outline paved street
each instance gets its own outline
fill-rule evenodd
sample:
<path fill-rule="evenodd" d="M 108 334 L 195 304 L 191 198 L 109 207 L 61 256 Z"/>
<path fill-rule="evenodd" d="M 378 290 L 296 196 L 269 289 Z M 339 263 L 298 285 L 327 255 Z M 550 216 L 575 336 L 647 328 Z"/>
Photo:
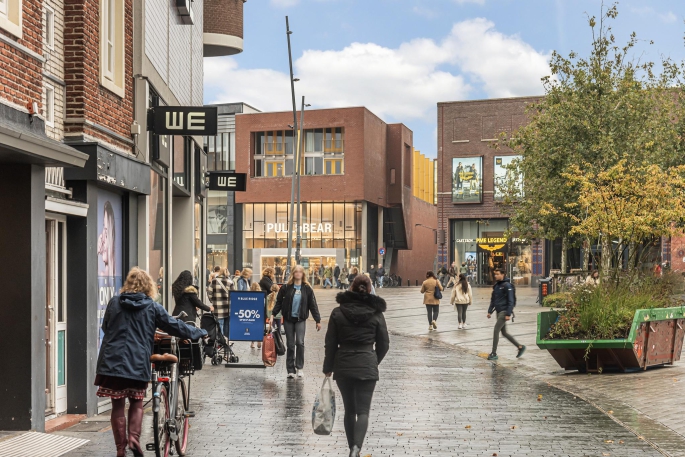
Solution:
<path fill-rule="evenodd" d="M 662 430 L 670 448 L 667 454 L 657 451 L 653 442 L 640 437 L 579 397 L 556 388 L 545 379 L 567 378 L 589 391 L 597 386 L 585 386 L 584 379 L 612 380 L 612 376 L 559 375 L 552 365 L 544 365 L 542 351 L 533 350 L 534 336 L 529 322 L 537 311 L 526 291 L 520 291 L 517 319 L 511 331 L 530 347 L 525 361 L 514 362 L 514 353 L 503 344 L 500 351 L 501 363 L 493 364 L 475 355 L 489 350 L 491 322 L 484 319 L 484 291 L 479 290 L 469 319 L 474 325 L 467 331 L 456 331 L 456 314 L 447 306 L 443 306 L 438 331 L 429 334 L 418 289 L 380 290 L 390 305 L 386 317 L 392 332 L 390 352 L 381 369 L 382 379 L 375 394 L 369 433 L 363 455 L 463 456 L 638 456 L 683 455 L 672 450 L 680 444 L 674 431 Z M 342 422 L 342 402 L 338 395 L 338 411 L 334 433 L 330 436 L 314 436 L 311 427 L 311 407 L 322 378 L 320 371 L 323 354 L 323 331 L 318 335 L 310 322 L 307 341 L 307 377 L 303 380 L 286 380 L 283 359 L 273 369 L 229 369 L 207 365 L 193 380 L 192 395 L 197 418 L 191 419 L 190 456 L 314 456 L 347 455 Z M 62 433 L 89 439 L 91 443 L 67 455 L 71 457 L 112 455 L 113 443 L 105 414 Z M 612 410 L 614 417 L 631 410 L 634 418 L 628 424 L 658 431 L 658 424 L 618 403 Z M 323 315 L 327 316 L 332 308 L 334 291 L 317 291 Z M 242 343 L 237 349 L 242 361 L 258 360 L 258 353 Z M 626 376 L 625 384 L 663 370 Z M 679 397 L 671 390 L 667 395 Z M 685 451 L 685 446 L 675 449 Z"/>

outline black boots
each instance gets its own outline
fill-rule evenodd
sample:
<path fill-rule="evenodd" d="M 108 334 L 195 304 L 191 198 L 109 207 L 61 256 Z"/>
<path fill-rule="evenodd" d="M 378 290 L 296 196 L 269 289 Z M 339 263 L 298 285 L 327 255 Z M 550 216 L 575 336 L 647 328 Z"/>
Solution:
<path fill-rule="evenodd" d="M 128 444 L 135 457 L 143 457 L 144 455 L 140 443 L 140 439 L 144 410 L 143 410 L 143 401 L 130 402 L 128 414 L 129 421 L 128 426 Z"/>
<path fill-rule="evenodd" d="M 118 457 L 126 457 L 127 438 L 126 421 L 126 417 L 121 417 L 117 418 L 111 418 L 111 425 L 117 452 L 116 455 Z"/>
<path fill-rule="evenodd" d="M 360 449 L 358 446 L 354 445 L 350 451 L 349 457 L 360 457 Z"/>

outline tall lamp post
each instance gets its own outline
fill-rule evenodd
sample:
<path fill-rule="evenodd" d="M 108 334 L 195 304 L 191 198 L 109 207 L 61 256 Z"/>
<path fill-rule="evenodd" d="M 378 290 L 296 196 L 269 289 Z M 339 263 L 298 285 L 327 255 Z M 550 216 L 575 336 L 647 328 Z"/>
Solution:
<path fill-rule="evenodd" d="M 305 107 L 312 106 L 309 104 L 305 104 L 305 96 L 302 96 L 302 106 L 300 114 L 300 128 L 297 137 L 297 146 L 296 151 L 297 154 L 295 162 L 295 173 L 297 184 L 297 226 L 296 250 L 295 254 L 296 264 L 300 265 L 301 261 L 301 193 L 301 187 L 300 183 L 301 171 L 301 146 L 303 139 L 304 111 Z"/>
<path fill-rule="evenodd" d="M 291 270 L 292 248 L 293 231 L 294 209 L 295 186 L 297 178 L 295 173 L 293 173 L 291 188 L 290 211 L 287 246 L 287 262 L 284 281 L 289 279 Z M 295 94 L 294 83 L 300 79 L 294 78 L 293 71 L 291 45 L 290 35 L 293 33 L 289 28 L 289 23 L 288 16 L 286 16 L 286 31 L 288 47 L 288 51 L 290 74 L 294 124 L 293 125 L 293 130 L 297 132 L 297 118 Z"/>

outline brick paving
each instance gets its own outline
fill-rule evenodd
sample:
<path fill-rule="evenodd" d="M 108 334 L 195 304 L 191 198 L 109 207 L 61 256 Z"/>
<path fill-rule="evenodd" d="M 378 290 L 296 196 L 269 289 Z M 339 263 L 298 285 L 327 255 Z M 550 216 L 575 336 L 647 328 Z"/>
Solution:
<path fill-rule="evenodd" d="M 521 363 L 515 365 L 505 346 L 499 351 L 503 361 L 496 365 L 473 355 L 489 349 L 489 321 L 476 318 L 476 309 L 483 311 L 481 292 L 471 315 L 473 328 L 463 332 L 456 330 L 456 314 L 444 305 L 439 322 L 439 331 L 428 334 L 418 289 L 379 291 L 388 298 L 389 310 L 386 315 L 390 329 L 416 336 L 391 335 L 391 351 L 381 367 L 381 378 L 374 397 L 369 434 L 362 455 L 383 456 L 578 456 L 652 456 L 669 455 L 655 450 L 651 444 L 577 396 L 556 388 L 537 376 L 537 368 Z M 191 393 L 197 415 L 192 421 L 188 456 L 312 456 L 347 455 L 342 419 L 342 402 L 338 394 L 338 412 L 332 436 L 314 436 L 311 427 L 311 406 L 322 379 L 320 372 L 323 355 L 324 328 L 318 335 L 311 321 L 307 331 L 306 378 L 287 381 L 283 359 L 272 369 L 230 369 L 208 365 L 194 377 Z M 93 432 L 79 432 L 77 428 L 58 433 L 92 440 L 88 445 L 65 455 L 75 457 L 114 455 L 110 430 L 92 426 Z M 534 310 L 521 303 L 513 331 L 526 344 L 535 342 L 526 327 L 524 315 Z M 327 316 L 332 308 L 334 291 L 317 291 L 323 315 Z M 246 343 L 236 347 L 242 362 L 259 361 L 258 352 L 250 350 Z M 148 413 L 144 427 L 144 442 L 150 442 Z M 458 337 L 467 340 L 468 344 L 453 345 Z M 531 365 L 538 356 L 531 350 Z"/>

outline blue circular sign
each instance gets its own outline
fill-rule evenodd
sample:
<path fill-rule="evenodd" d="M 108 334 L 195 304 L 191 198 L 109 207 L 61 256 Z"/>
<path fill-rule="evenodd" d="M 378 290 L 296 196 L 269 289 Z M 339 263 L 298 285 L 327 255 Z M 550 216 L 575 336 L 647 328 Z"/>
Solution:
<path fill-rule="evenodd" d="M 385 255 L 385 250 L 384 248 L 380 248 L 379 250 L 379 254 L 382 256 Z"/>

